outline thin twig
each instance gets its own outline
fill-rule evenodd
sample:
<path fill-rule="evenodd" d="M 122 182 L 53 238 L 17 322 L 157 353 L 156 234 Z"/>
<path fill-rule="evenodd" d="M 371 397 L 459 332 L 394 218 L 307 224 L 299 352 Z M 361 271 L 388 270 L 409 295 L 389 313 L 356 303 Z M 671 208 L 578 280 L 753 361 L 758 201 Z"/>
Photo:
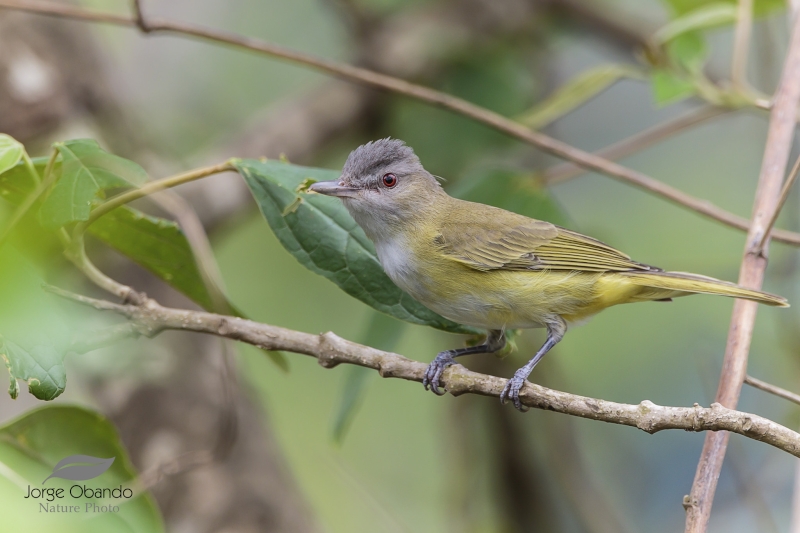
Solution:
<path fill-rule="evenodd" d="M 148 33 L 151 31 L 149 26 L 145 19 L 142 8 L 141 0 L 132 0 L 132 7 L 134 14 L 134 20 L 136 24 L 140 31 L 144 33 Z"/>
<path fill-rule="evenodd" d="M 100 288 L 119 298 L 124 302 L 128 302 L 139 304 L 145 300 L 145 295 L 124 284 L 120 283 L 106 275 L 93 264 L 86 254 L 84 243 L 83 233 L 74 233 L 68 247 L 65 251 L 65 256 L 91 281 Z"/>
<path fill-rule="evenodd" d="M 708 201 L 696 198 L 647 175 L 579 149 L 539 132 L 533 131 L 499 114 L 448 94 L 390 76 L 347 64 L 333 61 L 241 35 L 179 22 L 147 19 L 148 33 L 165 33 L 182 35 L 242 48 L 325 72 L 337 77 L 405 95 L 449 110 L 475 120 L 560 158 L 568 160 L 589 170 L 593 170 L 656 195 L 729 226 L 745 231 L 749 228 L 749 220 L 722 209 Z M 66 18 L 131 27 L 139 27 L 134 18 L 35 0 L 20 2 L 13 0 L 0 0 L 0 7 Z M 800 234 L 777 229 L 772 239 L 794 245 L 800 245 Z"/>
<path fill-rule="evenodd" d="M 738 0 L 737 17 L 734 40 L 731 74 L 731 78 L 734 86 L 740 89 L 748 89 L 747 76 L 746 72 L 749 50 L 750 39 L 752 28 L 753 6 L 753 0 Z"/>
<path fill-rule="evenodd" d="M 707 106 L 683 114 L 670 121 L 663 122 L 595 152 L 595 155 L 611 160 L 617 160 L 638 152 L 687 129 L 712 118 L 720 116 L 731 111 L 729 109 L 711 106 Z M 545 170 L 538 178 L 545 184 L 551 185 L 563 182 L 578 176 L 587 172 L 587 170 L 571 162 L 562 162 Z"/>
<path fill-rule="evenodd" d="M 784 205 L 788 197 L 792 187 L 796 180 L 800 171 L 800 157 L 799 155 L 788 177 L 784 183 L 776 206 L 768 222 L 765 227 L 764 231 L 754 248 L 754 253 L 762 253 L 764 247 Z"/>
<path fill-rule="evenodd" d="M 146 299 L 141 305 L 119 304 L 72 293 L 56 287 L 46 287 L 49 291 L 75 302 L 101 310 L 114 312 L 129 319 L 139 334 L 152 337 L 166 330 L 178 330 L 204 333 L 248 343 L 263 349 L 284 351 L 313 356 L 325 368 L 332 368 L 340 364 L 351 364 L 374 369 L 382 376 L 422 382 L 427 365 L 401 356 L 345 340 L 331 332 L 315 335 L 225 315 L 164 307 L 151 299 Z M 561 392 L 527 382 L 520 394 L 522 403 L 527 406 L 605 422 L 635 427 L 651 434 L 668 429 L 680 429 L 688 431 L 730 431 L 771 445 L 800 458 L 800 434 L 763 417 L 729 409 L 716 402 L 706 409 L 696 404 L 692 407 L 672 407 L 660 406 L 646 400 L 637 405 L 618 403 Z M 446 370 L 442 378 L 447 391 L 454 395 L 471 394 L 498 397 L 506 383 L 506 379 L 470 371 L 460 365 L 453 365 Z"/>
<path fill-rule="evenodd" d="M 118 207 L 138 199 L 160 191 L 212 175 L 228 171 L 234 171 L 235 167 L 229 161 L 221 164 L 201 168 L 147 183 L 138 188 L 127 191 L 111 198 L 101 204 L 91 212 L 88 220 L 77 225 L 74 233 L 83 233 L 87 227 L 100 217 Z"/>
<path fill-rule="evenodd" d="M 767 225 L 778 204 L 782 184 L 789 158 L 800 97 L 800 19 L 796 19 L 793 24 L 792 35 L 770 118 L 769 127 L 753 210 L 752 224 L 748 233 L 738 284 L 755 290 L 761 287 L 767 262 L 766 255 L 769 238 L 764 241 L 763 247 L 759 246 Z M 730 407 L 736 407 L 746 373 L 747 361 L 758 304 L 737 299 L 734 307 L 716 400 L 720 404 Z M 729 433 L 707 433 L 691 492 L 685 499 L 687 533 L 702 533 L 706 531 L 715 492 L 726 450 Z"/>
<path fill-rule="evenodd" d="M 744 381 L 747 384 L 753 387 L 787 400 L 796 404 L 800 405 L 800 395 L 758 379 L 746 374 Z"/>

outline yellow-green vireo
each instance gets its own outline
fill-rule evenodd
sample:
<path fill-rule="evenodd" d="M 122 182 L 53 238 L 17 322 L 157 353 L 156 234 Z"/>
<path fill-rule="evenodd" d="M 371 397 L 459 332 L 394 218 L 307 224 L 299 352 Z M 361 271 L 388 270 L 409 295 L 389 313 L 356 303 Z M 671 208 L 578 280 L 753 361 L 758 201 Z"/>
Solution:
<path fill-rule="evenodd" d="M 631 260 L 629 256 L 599 241 L 561 227 L 490 206 L 460 200 L 447 195 L 435 177 L 425 170 L 413 150 L 400 140 L 382 139 L 362 145 L 350 153 L 339 180 L 314 183 L 309 190 L 340 198 L 351 215 L 374 244 L 381 264 L 392 281 L 422 304 L 450 320 L 490 331 L 482 345 L 440 352 L 427 368 L 423 384 L 437 394 L 445 394 L 438 389 L 444 369 L 456 363 L 453 358 L 468 354 L 497 352 L 506 346 L 504 331 L 508 328 L 547 328 L 547 340 L 531 360 L 514 374 L 501 393 L 501 402 L 510 398 L 517 409 L 523 410 L 518 393 L 538 361 L 563 337 L 569 326 L 582 322 L 605 308 L 618 304 L 647 301 L 664 301 L 696 293 L 714 294 L 747 299 L 774 306 L 788 307 L 784 298 L 704 276 L 680 272 L 670 272 Z"/>

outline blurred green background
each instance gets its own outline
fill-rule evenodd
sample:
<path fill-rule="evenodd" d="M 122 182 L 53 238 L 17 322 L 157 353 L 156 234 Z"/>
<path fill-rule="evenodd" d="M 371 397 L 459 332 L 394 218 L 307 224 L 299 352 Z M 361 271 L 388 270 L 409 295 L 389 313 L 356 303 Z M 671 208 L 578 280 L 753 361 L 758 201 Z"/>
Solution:
<path fill-rule="evenodd" d="M 677 531 L 685 521 L 681 501 L 690 488 L 704 435 L 670 431 L 651 436 L 634 429 L 535 411 L 523 415 L 489 397 L 434 397 L 418 384 L 368 375 L 360 404 L 340 444 L 332 434 L 351 368 L 323 369 L 311 358 L 288 353 L 290 372 L 282 372 L 255 348 L 237 347 L 238 376 L 274 437 L 281 461 L 307 504 L 314 530 L 336 532 L 371 531 L 651 531 Z M 145 3 L 146 13 L 224 28 L 327 57 L 380 68 L 457 95 L 508 116 L 517 116 L 581 71 L 605 63 L 636 63 L 637 52 L 625 30 L 644 38 L 674 15 L 669 1 L 546 2 L 504 0 L 494 13 L 490 2 L 446 0 L 338 0 L 252 1 L 175 0 Z M 340 169 L 350 150 L 366 140 L 388 136 L 404 139 L 451 193 L 511 207 L 599 238 L 639 260 L 659 267 L 736 280 L 744 241 L 743 234 L 605 177 L 590 173 L 545 189 L 536 175 L 558 161 L 470 120 L 397 95 L 362 91 L 363 110 L 322 136 L 323 125 L 294 133 L 302 139 L 323 137 L 304 151 L 286 140 L 286 155 L 292 162 Z M 280 143 L 269 144 L 270 153 L 241 153 L 265 122 L 280 130 L 280 113 L 300 100 L 308 106 L 324 92 L 341 90 L 325 76 L 247 53 L 169 37 L 145 38 L 131 31 L 62 21 L 58 22 L 92 38 L 114 107 L 125 117 L 126 130 L 109 132 L 109 122 L 77 114 L 30 139 L 36 142 L 82 136 L 102 136 L 158 176 L 235 156 L 280 156 Z M 649 303 L 611 309 L 571 333 L 537 368 L 531 380 L 573 393 L 627 403 L 649 400 L 664 405 L 710 404 L 716 388 L 733 300 L 699 296 L 668 303 Z M 231 299 L 249 318 L 312 333 L 330 331 L 363 343 L 374 312 L 299 265 L 278 243 L 252 202 L 242 201 L 212 225 L 211 240 Z M 749 215 L 769 119 L 764 112 L 742 110 L 708 121 L 627 158 L 622 163 L 735 213 Z M 796 459 L 753 441 L 733 436 L 717 493 L 710 531 L 787 531 Z M 623 80 L 544 130 L 573 146 L 593 151 L 701 105 L 698 98 L 658 107 L 649 81 Z M 168 349 L 157 340 L 125 344 L 112 365 L 93 354 L 68 359 L 71 384 L 57 402 L 80 402 L 104 411 L 104 405 L 80 384 L 159 382 L 164 373 L 153 360 Z M 748 368 L 751 375 L 796 391 L 799 375 L 796 305 L 788 310 L 760 307 Z M 785 16 L 777 10 L 756 21 L 749 72 L 751 83 L 765 92 L 773 91 L 788 33 Z M 408 324 L 393 351 L 423 361 L 464 341 L 456 336 Z M 771 249 L 765 289 L 797 301 L 797 251 L 777 243 Z M 469 368 L 508 377 L 545 339 L 541 331 L 526 331 L 518 342 L 519 350 L 504 361 L 473 355 L 462 361 Z M 739 407 L 796 429 L 800 424 L 797 406 L 745 387 Z M 726 26 L 706 32 L 711 52 L 708 75 L 727 76 L 733 28 Z M 797 194 L 793 193 L 777 226 L 799 230 Z M 123 12 L 126 1 L 91 0 L 84 6 Z M 224 204 L 231 182 L 211 177 Z M 598 22 L 580 14 L 586 5 L 609 16 Z M 108 271 L 124 268 L 117 257 L 106 257 Z M 168 519 L 169 530 L 184 531 Z"/>

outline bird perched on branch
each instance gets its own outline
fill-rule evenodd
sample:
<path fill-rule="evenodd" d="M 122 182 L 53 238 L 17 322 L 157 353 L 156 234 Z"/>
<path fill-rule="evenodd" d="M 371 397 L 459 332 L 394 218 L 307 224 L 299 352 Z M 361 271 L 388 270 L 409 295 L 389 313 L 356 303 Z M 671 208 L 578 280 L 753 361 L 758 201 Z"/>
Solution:
<path fill-rule="evenodd" d="M 784 298 L 696 274 L 672 272 L 631 260 L 629 256 L 595 239 L 555 225 L 489 206 L 460 200 L 447 195 L 435 177 L 425 170 L 411 148 L 399 140 L 382 139 L 362 145 L 350 153 L 339 180 L 314 183 L 309 190 L 339 198 L 373 243 L 385 272 L 398 286 L 428 308 L 455 322 L 489 330 L 484 344 L 440 352 L 426 370 L 423 385 L 437 394 L 444 394 L 439 388 L 442 373 L 460 356 L 477 353 L 495 353 L 506 345 L 505 331 L 510 328 L 547 328 L 547 340 L 529 362 L 514 373 L 502 392 L 501 401 L 511 400 L 517 409 L 523 410 L 518 393 L 538 361 L 562 339 L 568 328 L 615 304 L 664 300 L 699 293 L 723 295 L 786 308 L 788 304 Z"/>

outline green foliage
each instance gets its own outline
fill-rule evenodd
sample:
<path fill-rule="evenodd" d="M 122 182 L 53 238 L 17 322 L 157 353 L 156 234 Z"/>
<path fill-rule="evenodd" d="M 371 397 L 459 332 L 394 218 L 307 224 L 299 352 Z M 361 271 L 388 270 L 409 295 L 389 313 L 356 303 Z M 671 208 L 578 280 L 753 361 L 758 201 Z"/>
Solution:
<path fill-rule="evenodd" d="M 0 174 L 14 167 L 22 158 L 25 152 L 23 145 L 8 135 L 4 134 L 0 134 Z"/>
<path fill-rule="evenodd" d="M 474 329 L 454 323 L 427 309 L 397 287 L 384 273 L 371 242 L 337 199 L 302 191 L 303 186 L 310 181 L 332 180 L 338 177 L 338 172 L 297 166 L 274 161 L 234 160 L 235 165 L 247 183 L 263 215 L 284 247 L 305 267 L 337 284 L 342 290 L 377 310 L 409 323 L 420 324 L 455 333 L 476 333 Z"/>
<path fill-rule="evenodd" d="M 170 220 L 147 215 L 138 210 L 123 205 L 101 217 L 88 227 L 87 232 L 133 260 L 206 309 L 212 310 L 212 299 L 201 275 L 188 241 L 178 225 Z M 14 167 L 0 175 L 0 195 L 13 205 L 19 204 L 34 188 L 21 161 Z M 41 174 L 47 162 L 47 158 L 37 158 L 32 161 L 37 171 Z M 111 156 L 116 159 L 106 159 L 112 169 L 119 158 Z M 57 162 L 54 171 L 60 172 L 61 163 Z M 126 165 L 121 164 L 122 171 L 131 170 Z M 111 181 L 118 178 L 107 178 Z"/>
<path fill-rule="evenodd" d="M 88 232 L 113 248 L 125 255 L 157 276 L 207 310 L 213 310 L 213 301 L 203 280 L 191 249 L 181 229 L 175 222 L 158 217 L 148 215 L 124 205 L 99 218 L 88 228 Z"/>
<path fill-rule="evenodd" d="M 64 353 L 57 350 L 55 346 L 46 340 L 34 345 L 28 350 L 6 339 L 2 339 L 0 347 L 0 356 L 4 360 L 9 371 L 10 379 L 9 395 L 15 400 L 19 393 L 18 379 L 28 382 L 30 392 L 37 398 L 43 400 L 52 400 L 61 394 L 66 386 L 66 373 L 63 363 Z"/>
<path fill-rule="evenodd" d="M 147 179 L 147 173 L 137 164 L 104 151 L 94 140 L 85 139 L 55 143 L 54 148 L 59 152 L 61 159 L 60 175 L 58 180 L 41 207 L 41 220 L 45 227 L 57 228 L 72 222 L 87 220 L 91 211 L 92 203 L 106 189 L 142 185 Z"/>
<path fill-rule="evenodd" d="M 54 478 L 49 480 L 44 488 L 64 489 L 64 499 L 49 502 L 45 499 L 24 498 L 30 489 L 43 488 L 42 481 L 49 476 L 58 462 L 71 455 L 89 455 L 100 458 L 115 458 L 110 468 L 93 480 L 76 483 L 94 488 L 113 488 L 128 486 L 136 474 L 112 424 L 96 412 L 73 406 L 48 406 L 30 412 L 0 428 L 0 465 L 4 473 L 0 478 L 0 497 L 4 502 L 3 529 L 9 531 L 48 531 L 94 533 L 113 531 L 130 531 L 140 533 L 158 533 L 164 531 L 161 516 L 151 495 L 133 487 L 133 497 L 129 499 L 90 499 L 85 497 L 73 498 L 69 495 L 70 487 L 77 482 Z M 40 504 L 79 505 L 81 513 L 48 513 L 40 511 Z M 119 505 L 119 512 L 85 512 L 86 503 L 101 505 Z"/>
<path fill-rule="evenodd" d="M 629 65 L 617 64 L 607 64 L 583 71 L 572 79 L 557 89 L 549 96 L 518 117 L 518 120 L 533 129 L 541 129 L 587 102 L 618 81 L 627 78 L 640 79 L 644 76 L 640 70 Z"/>
<path fill-rule="evenodd" d="M 0 354 L 10 374 L 11 385 L 8 393 L 15 399 L 19 391 L 18 379 L 27 382 L 30 392 L 40 400 L 52 400 L 62 393 L 66 385 L 66 374 L 63 364 L 68 337 L 66 325 L 54 297 L 41 290 L 42 279 L 36 274 L 34 267 L 11 248 L 3 248 L 0 264 L 0 301 L 14 303 L 0 306 Z"/>
<path fill-rule="evenodd" d="M 664 0 L 666 4 L 670 6 L 675 14 L 679 16 L 710 5 L 726 4 L 732 6 L 737 5 L 737 0 Z M 773 11 L 786 8 L 786 0 L 754 0 L 754 13 L 757 15 L 765 15 Z"/>
<path fill-rule="evenodd" d="M 660 105 L 667 105 L 684 99 L 694 94 L 695 90 L 694 85 L 691 80 L 670 70 L 664 69 L 656 69 L 652 72 L 651 79 L 655 102 Z"/>

